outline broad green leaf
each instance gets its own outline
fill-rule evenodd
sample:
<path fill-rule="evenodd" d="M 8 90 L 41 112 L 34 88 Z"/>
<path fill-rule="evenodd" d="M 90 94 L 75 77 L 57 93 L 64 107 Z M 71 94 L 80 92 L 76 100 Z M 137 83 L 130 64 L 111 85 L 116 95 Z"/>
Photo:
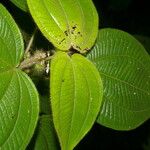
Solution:
<path fill-rule="evenodd" d="M 14 70 L 6 71 L 0 74 L 0 126 L 0 149 L 8 150 L 6 149 L 16 150 L 25 149 L 30 140 L 32 136 L 37 122 L 39 109 L 38 96 L 37 92 L 32 82 L 26 74 L 21 71 L 13 69 Z"/>
<path fill-rule="evenodd" d="M 22 10 L 26 12 L 28 11 L 27 2 L 27 0 L 9 0 Z"/>
<path fill-rule="evenodd" d="M 127 33 L 119 30 L 111 29 L 101 29 L 99 33 L 96 45 L 86 57 L 91 60 L 96 66 L 101 76 L 103 81 L 104 91 L 104 95 L 103 106 L 101 107 L 99 116 L 97 122 L 103 125 L 114 129 L 121 130 L 129 130 L 137 127 L 150 117 L 150 58 L 148 54 L 143 47 L 137 40 Z"/>
<path fill-rule="evenodd" d="M 16 150 L 25 149 L 30 140 L 32 136 L 37 122 L 39 110 L 39 104 L 38 95 L 33 83 L 27 75 L 15 67 L 19 66 L 18 65 L 23 53 L 23 41 L 20 33 L 14 21 L 5 8 L 0 4 L 0 149 L 5 150 L 9 149 Z"/>
<path fill-rule="evenodd" d="M 57 52 L 51 62 L 51 67 L 50 86 L 52 111 L 55 128 L 57 132 L 61 146 L 62 150 L 72 150 L 79 142 L 90 129 L 94 123 L 99 111 L 101 105 L 102 97 L 102 83 L 98 72 L 94 65 L 89 61 L 81 55 L 77 54 L 70 56 L 68 54 L 61 52 Z"/>
<path fill-rule="evenodd" d="M 72 48 L 73 48 L 83 53 L 85 52 L 92 47 L 94 43 L 97 36 L 98 28 L 98 16 L 95 8 L 93 4 L 92 0 L 27 0 L 30 12 L 31 12 L 32 16 L 40 29 L 47 39 L 53 43 L 55 47 L 62 50 L 67 51 Z"/>
<path fill-rule="evenodd" d="M 13 19 L 4 7 L 0 4 L 0 72 L 5 69 L 12 67 L 14 67 L 18 65 L 21 58 L 23 54 L 24 47 L 23 44 L 23 40 L 20 32 L 18 28 Z"/>
<path fill-rule="evenodd" d="M 61 149 L 59 147 L 59 142 L 57 141 L 57 137 L 53 124 L 53 122 L 50 116 L 48 115 L 43 115 L 40 119 L 38 129 L 38 131 L 36 135 L 37 135 L 35 143 L 34 150 L 57 150 Z"/>

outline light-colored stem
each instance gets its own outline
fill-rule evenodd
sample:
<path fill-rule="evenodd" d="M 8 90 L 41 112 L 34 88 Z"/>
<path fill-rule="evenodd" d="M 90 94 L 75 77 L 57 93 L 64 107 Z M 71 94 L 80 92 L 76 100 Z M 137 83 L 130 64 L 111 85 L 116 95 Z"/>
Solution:
<path fill-rule="evenodd" d="M 28 53 L 33 43 L 35 35 L 37 31 L 37 27 L 36 27 L 31 37 L 27 46 L 25 50 L 25 55 Z"/>
<path fill-rule="evenodd" d="M 19 67 L 21 70 L 29 68 L 38 63 L 44 60 L 45 61 L 51 60 L 50 59 L 54 56 L 47 56 L 45 52 L 41 52 L 41 54 L 39 51 L 38 53 L 33 56 L 32 56 L 29 58 L 28 58 L 21 62 L 20 66 Z"/>

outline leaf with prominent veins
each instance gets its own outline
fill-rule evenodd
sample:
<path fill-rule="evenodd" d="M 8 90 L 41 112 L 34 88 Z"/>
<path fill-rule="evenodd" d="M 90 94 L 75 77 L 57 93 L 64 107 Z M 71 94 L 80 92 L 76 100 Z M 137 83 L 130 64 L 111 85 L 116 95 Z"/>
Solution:
<path fill-rule="evenodd" d="M 40 29 L 44 35 L 49 41 L 53 43 L 56 48 L 62 50 L 67 51 L 71 48 L 73 48 L 83 53 L 90 49 L 94 44 L 98 31 L 98 15 L 94 6 L 92 0 L 28 0 L 28 5 L 32 16 Z"/>
<path fill-rule="evenodd" d="M 32 136 L 38 119 L 39 107 L 39 100 L 37 91 L 33 83 L 29 77 L 23 72 L 17 68 L 22 57 L 23 53 L 23 40 L 20 32 L 17 26 L 7 10 L 0 4 L 0 149 L 7 149 L 16 150 L 25 149 L 30 140 Z"/>
<path fill-rule="evenodd" d="M 103 125 L 114 129 L 121 130 L 130 130 L 137 127 L 145 121 L 150 118 L 150 62 L 150 58 L 148 54 L 142 45 L 133 37 L 127 33 L 119 30 L 113 29 L 103 29 L 99 31 L 98 39 L 95 46 L 87 56 L 87 58 L 93 62 L 96 66 L 102 78 L 104 86 L 104 99 L 97 122 Z"/>
<path fill-rule="evenodd" d="M 52 111 L 54 123 L 60 142 L 62 150 L 72 150 L 79 142 L 85 135 L 90 129 L 94 123 L 100 108 L 102 99 L 102 84 L 101 79 L 98 72 L 93 64 L 81 55 L 77 54 L 72 55 L 71 57 L 67 54 L 63 52 L 59 52 L 55 54 L 55 55 L 51 63 L 50 87 L 51 93 L 51 99 Z"/>

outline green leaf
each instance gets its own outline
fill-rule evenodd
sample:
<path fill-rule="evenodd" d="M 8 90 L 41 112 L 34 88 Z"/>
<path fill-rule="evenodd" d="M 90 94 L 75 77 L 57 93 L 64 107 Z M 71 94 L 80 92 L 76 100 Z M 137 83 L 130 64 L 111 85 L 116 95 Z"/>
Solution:
<path fill-rule="evenodd" d="M 23 41 L 21 34 L 18 28 L 13 19 L 5 8 L 0 4 L 0 72 L 9 68 L 14 67 L 18 65 L 21 58 L 22 57 L 24 48 Z"/>
<path fill-rule="evenodd" d="M 94 43 L 97 36 L 98 30 L 98 16 L 95 8 L 93 4 L 92 0 L 40 0 L 27 0 L 30 11 L 35 21 L 42 32 L 45 35 L 47 39 L 53 43 L 55 47 L 62 50 L 67 51 L 71 48 L 73 48 L 83 53 L 85 52 L 92 47 Z"/>
<path fill-rule="evenodd" d="M 35 145 L 34 150 L 57 150 L 61 149 L 59 148 L 59 144 L 57 140 L 57 136 L 55 132 L 54 126 L 53 125 L 53 121 L 52 121 L 50 116 L 48 115 L 44 115 L 40 118 L 38 131 L 36 135 L 37 135 Z"/>
<path fill-rule="evenodd" d="M 0 61 L 0 149 L 7 150 L 7 149 L 16 150 L 25 149 L 30 140 L 32 136 L 37 122 L 39 110 L 39 101 L 37 91 L 34 85 L 28 76 L 20 70 L 16 68 L 18 65 L 23 53 L 23 41 L 20 33 L 17 26 L 12 18 L 6 9 L 0 4 Z"/>
<path fill-rule="evenodd" d="M 17 7 L 26 12 L 28 12 L 27 1 L 28 0 L 11 0 L 11 2 L 15 4 Z"/>
<path fill-rule="evenodd" d="M 150 117 L 150 62 L 150 58 L 148 54 L 143 47 L 137 40 L 127 33 L 119 30 L 113 29 L 101 29 L 99 33 L 96 45 L 86 57 L 91 60 L 96 66 L 101 76 L 103 81 L 104 91 L 104 99 L 97 122 L 103 125 L 114 129 L 121 130 L 129 130 L 137 127 Z"/>
<path fill-rule="evenodd" d="M 81 55 L 77 54 L 70 56 L 62 52 L 57 52 L 51 62 L 51 67 L 50 86 L 52 111 L 54 123 L 60 142 L 62 150 L 72 150 L 79 142 L 85 135 L 90 129 L 94 123 L 99 111 L 101 105 L 102 97 L 102 83 L 98 72 L 94 65 L 89 61 Z"/>
<path fill-rule="evenodd" d="M 1 73 L 0 74 L 0 126 L 0 149 L 7 149 L 16 150 L 25 149 L 30 140 L 32 136 L 37 122 L 39 109 L 38 96 L 37 92 L 32 82 L 26 74 L 21 71 L 17 70 L 12 70 Z"/>

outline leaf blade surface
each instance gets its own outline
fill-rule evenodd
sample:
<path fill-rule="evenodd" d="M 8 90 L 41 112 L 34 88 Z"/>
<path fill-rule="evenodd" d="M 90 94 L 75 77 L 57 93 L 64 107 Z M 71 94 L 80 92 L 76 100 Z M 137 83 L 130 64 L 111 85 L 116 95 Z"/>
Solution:
<path fill-rule="evenodd" d="M 87 56 L 87 58 L 91 60 L 96 66 L 99 72 L 102 77 L 104 89 L 104 99 L 97 122 L 103 125 L 114 129 L 121 130 L 129 130 L 138 127 L 142 123 L 149 118 L 150 104 L 150 70 L 149 72 L 150 64 L 150 60 L 149 56 L 142 45 L 135 39 L 127 33 L 119 30 L 113 29 L 103 29 L 99 31 L 99 35 L 95 46 Z"/>
<path fill-rule="evenodd" d="M 54 123 L 61 145 L 62 149 L 69 150 L 73 149 L 90 129 L 94 123 L 101 105 L 102 97 L 102 83 L 98 72 L 95 67 L 92 63 L 82 56 L 78 54 L 74 54 L 71 58 L 67 53 L 58 52 L 54 57 L 51 64 L 51 77 L 50 81 L 51 91 L 51 100 L 53 117 Z"/>
<path fill-rule="evenodd" d="M 84 52 L 90 49 L 93 45 L 95 41 L 98 31 L 98 16 L 95 8 L 91 0 L 69 0 L 71 1 L 65 0 L 28 0 L 28 5 L 31 13 L 35 21 L 44 35 L 45 35 L 48 40 L 52 42 L 57 49 L 61 49 L 62 50 L 67 51 L 71 48 L 73 48 L 81 52 Z"/>

